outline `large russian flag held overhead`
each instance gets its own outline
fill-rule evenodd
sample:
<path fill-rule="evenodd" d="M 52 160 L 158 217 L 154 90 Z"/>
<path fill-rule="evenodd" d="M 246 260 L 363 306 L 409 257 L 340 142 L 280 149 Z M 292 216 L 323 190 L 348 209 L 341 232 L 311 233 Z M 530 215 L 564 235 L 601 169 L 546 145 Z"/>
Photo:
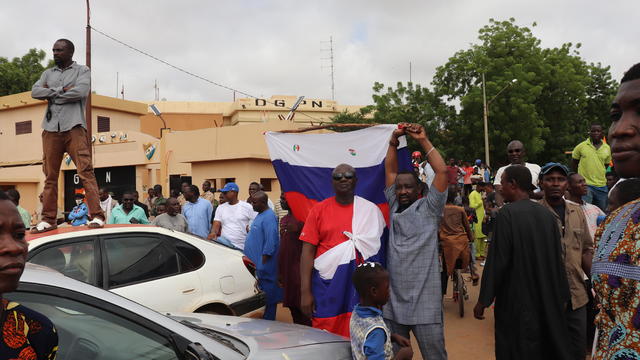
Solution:
<path fill-rule="evenodd" d="M 331 175 L 334 168 L 343 162 L 356 168 L 357 182 L 351 227 L 342 231 L 343 242 L 324 252 L 317 251 L 312 278 L 312 289 L 316 303 L 316 310 L 313 321 L 313 325 L 348 337 L 350 313 L 359 299 L 351 283 L 351 276 L 357 264 L 363 261 L 376 261 L 385 263 L 384 254 L 387 237 L 388 208 L 384 194 L 385 181 L 384 164 L 390 137 L 397 125 L 380 125 L 350 132 L 322 134 L 308 134 L 267 132 L 266 140 L 272 162 L 282 189 L 293 214 L 298 220 L 305 222 L 309 212 L 315 204 L 334 195 Z M 399 169 L 411 170 L 410 160 L 405 138 L 401 137 L 398 149 Z"/>

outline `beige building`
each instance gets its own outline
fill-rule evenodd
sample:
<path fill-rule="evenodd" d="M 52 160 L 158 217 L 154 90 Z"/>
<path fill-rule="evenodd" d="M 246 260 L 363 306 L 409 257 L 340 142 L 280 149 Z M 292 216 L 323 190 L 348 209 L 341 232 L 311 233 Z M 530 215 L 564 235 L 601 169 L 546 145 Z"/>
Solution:
<path fill-rule="evenodd" d="M 273 96 L 268 99 L 239 99 L 233 102 L 152 102 L 162 111 L 162 119 L 149 111 L 147 103 L 130 101 L 92 94 L 92 117 L 94 166 L 98 183 L 118 196 L 125 190 L 136 189 L 141 193 L 141 201 L 146 198 L 146 190 L 155 184 L 163 184 L 165 197 L 169 195 L 169 186 L 178 187 L 181 181 L 187 180 L 200 187 L 204 180 L 210 180 L 218 189 L 231 180 L 237 182 L 241 190 L 240 199 L 246 199 L 248 186 L 253 181 L 260 182 L 273 200 L 279 196 L 280 188 L 270 161 L 263 135 L 265 131 L 292 129 L 329 122 L 334 115 L 346 111 L 357 111 L 360 106 L 342 106 L 331 100 L 310 99 L 301 103 L 292 122 L 284 120 L 297 98 L 292 96 Z M 37 196 L 43 189 L 41 133 L 40 125 L 46 108 L 46 102 L 32 99 L 29 92 L 0 97 L 0 189 L 16 188 L 21 194 L 21 205 L 32 213 L 38 205 Z M 59 206 L 69 210 L 73 205 L 73 193 L 79 191 L 81 187 L 73 162 L 66 156 L 62 163 L 59 184 Z"/>

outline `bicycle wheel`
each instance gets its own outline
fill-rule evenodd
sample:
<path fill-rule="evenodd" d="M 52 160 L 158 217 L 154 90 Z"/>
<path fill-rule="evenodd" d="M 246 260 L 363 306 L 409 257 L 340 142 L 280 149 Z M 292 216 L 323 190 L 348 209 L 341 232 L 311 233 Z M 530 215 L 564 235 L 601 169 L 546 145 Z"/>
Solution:
<path fill-rule="evenodd" d="M 461 318 L 464 317 L 464 306 L 465 296 L 464 290 L 465 292 L 464 285 L 464 280 L 462 275 L 462 271 L 460 269 L 456 269 L 455 271 L 456 283 L 456 290 L 458 293 L 458 305 L 459 313 Z"/>

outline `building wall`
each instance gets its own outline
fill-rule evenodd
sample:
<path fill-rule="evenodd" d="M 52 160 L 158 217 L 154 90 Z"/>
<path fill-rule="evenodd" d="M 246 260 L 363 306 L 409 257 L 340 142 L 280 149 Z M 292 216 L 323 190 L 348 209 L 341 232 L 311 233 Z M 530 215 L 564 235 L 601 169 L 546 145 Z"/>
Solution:
<path fill-rule="evenodd" d="M 16 188 L 21 194 L 21 205 L 31 213 L 36 209 L 39 202 L 38 197 L 44 186 L 44 177 L 42 173 L 42 162 L 41 125 L 46 109 L 46 102 L 32 99 L 29 91 L 0 98 L 0 188 Z M 138 136 L 140 128 L 140 116 L 147 113 L 147 104 L 129 101 L 92 94 L 92 117 L 93 131 L 97 138 L 105 134 L 108 146 L 98 141 L 94 142 L 94 166 L 98 168 L 128 164 L 145 166 L 159 166 L 159 153 L 151 161 L 145 158 L 143 144 L 157 144 L 159 140 L 145 134 Z M 69 166 L 63 160 L 58 186 L 59 208 L 63 207 L 64 182 L 63 171 L 75 168 L 72 162 Z M 110 118 L 111 130 L 107 133 L 97 133 L 97 116 L 105 116 Z M 15 122 L 31 120 L 31 133 L 16 135 Z M 121 133 L 127 133 L 133 141 L 116 145 Z M 118 139 L 112 142 L 109 134 L 115 131 L 118 135 Z"/>
<path fill-rule="evenodd" d="M 206 180 L 215 181 L 215 184 L 219 190 L 225 184 L 224 179 L 230 178 L 234 178 L 240 189 L 239 195 L 239 199 L 246 200 L 249 196 L 248 192 L 249 184 L 254 181 L 259 183 L 261 179 L 277 179 L 270 160 L 264 159 L 240 159 L 238 160 L 227 160 L 198 162 L 192 165 L 192 180 L 194 184 L 201 188 L 201 184 Z M 275 203 L 279 199 L 280 193 L 280 186 L 278 182 L 274 181 L 271 190 L 266 192 L 269 198 Z"/>
<path fill-rule="evenodd" d="M 162 116 L 166 122 L 166 127 L 176 131 L 181 131 L 202 129 L 223 126 L 224 121 L 222 113 L 204 114 L 176 113 L 168 113 L 166 114 L 162 114 Z M 164 127 L 162 120 L 157 116 L 153 114 L 148 114 L 140 117 L 141 127 L 140 126 L 141 131 L 155 137 L 160 137 L 160 129 Z"/>
<path fill-rule="evenodd" d="M 1 119 L 0 124 L 0 165 L 5 164 L 13 164 L 23 162 L 29 163 L 42 160 L 41 129 L 41 124 L 46 107 L 43 105 L 39 105 L 21 107 L 11 111 L 5 110 L 0 112 Z M 32 122 L 32 132 L 28 134 L 16 135 L 15 130 L 15 123 L 29 120 Z"/>
<path fill-rule="evenodd" d="M 191 176 L 194 184 L 200 186 L 204 180 L 214 180 L 219 189 L 227 179 L 234 178 L 240 188 L 240 199 L 247 199 L 249 182 L 265 182 L 272 187 L 266 194 L 276 203 L 281 191 L 272 167 L 264 137 L 265 131 L 278 131 L 295 129 L 314 124 L 330 122 L 332 117 L 345 110 L 356 111 L 361 107 L 340 105 L 331 100 L 309 99 L 301 104 L 293 121 L 282 121 L 277 115 L 286 116 L 298 97 L 293 96 L 273 96 L 268 99 L 241 98 L 231 102 L 153 102 L 160 108 L 170 130 L 160 135 L 162 121 L 148 111 L 148 104 L 129 101 L 92 94 L 93 130 L 96 140 L 93 144 L 94 167 L 105 173 L 110 167 L 135 166 L 135 184 L 122 184 L 139 191 L 144 200 L 148 187 L 162 183 L 165 196 L 169 195 L 168 179 L 170 175 Z M 32 99 L 29 92 L 0 97 L 0 187 L 17 187 L 22 194 L 24 207 L 31 212 L 37 207 L 37 196 L 43 189 L 41 134 L 40 125 L 47 103 Z M 75 169 L 74 163 L 62 162 L 59 184 L 59 206 L 63 206 L 64 171 Z M 15 136 L 15 121 L 32 120 L 32 133 Z M 97 116 L 110 117 L 110 128 L 108 132 L 97 133 Z M 145 149 L 156 148 L 150 159 L 145 156 Z M 128 135 L 126 141 L 119 138 L 124 134 Z"/>

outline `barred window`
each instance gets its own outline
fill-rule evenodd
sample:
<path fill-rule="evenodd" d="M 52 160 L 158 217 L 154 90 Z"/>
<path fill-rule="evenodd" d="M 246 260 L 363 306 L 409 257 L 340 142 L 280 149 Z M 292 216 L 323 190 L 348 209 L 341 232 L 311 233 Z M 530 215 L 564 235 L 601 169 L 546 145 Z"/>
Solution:
<path fill-rule="evenodd" d="M 278 179 L 266 178 L 260 178 L 260 183 L 263 189 L 263 190 L 268 192 L 272 191 L 272 182 Z"/>
<path fill-rule="evenodd" d="M 30 120 L 28 121 L 16 122 L 15 125 L 15 131 L 16 135 L 28 134 L 32 133 L 32 121 Z"/>
<path fill-rule="evenodd" d="M 97 132 L 109 132 L 110 130 L 110 118 L 108 117 L 98 116 L 97 119 Z"/>

